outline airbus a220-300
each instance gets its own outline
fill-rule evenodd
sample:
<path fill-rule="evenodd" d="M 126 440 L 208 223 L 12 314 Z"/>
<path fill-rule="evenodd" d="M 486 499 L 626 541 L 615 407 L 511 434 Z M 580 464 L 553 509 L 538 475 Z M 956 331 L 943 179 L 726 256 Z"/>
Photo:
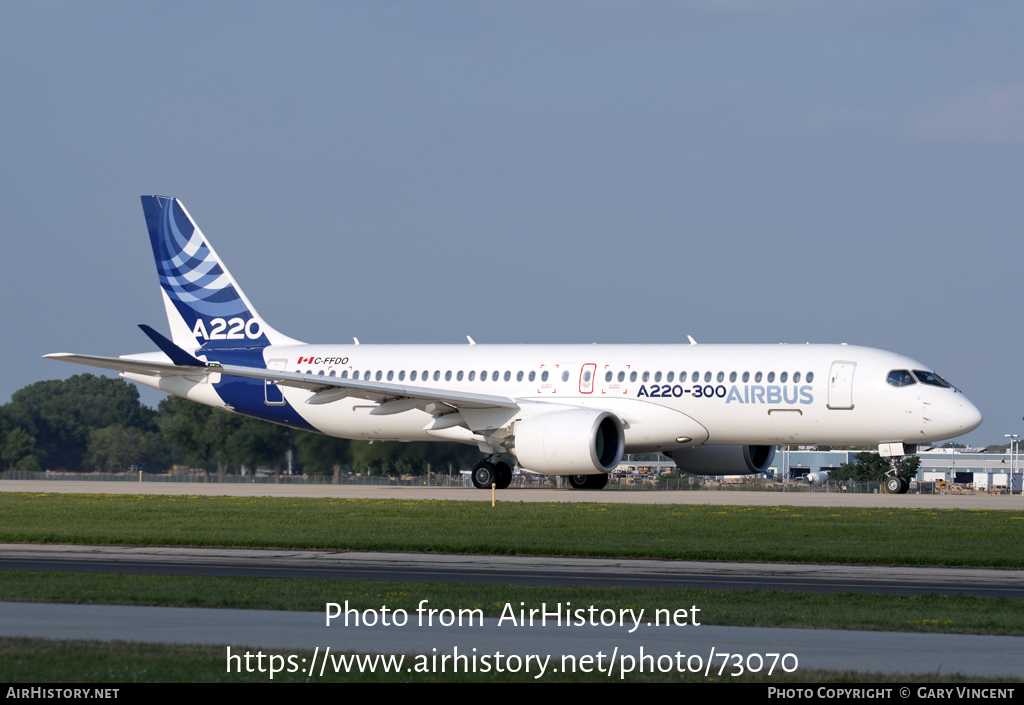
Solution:
<path fill-rule="evenodd" d="M 471 473 L 476 487 L 508 487 L 513 471 L 501 458 L 509 453 L 524 470 L 567 477 L 574 488 L 600 489 L 625 453 L 661 452 L 673 459 L 682 472 L 701 475 L 739 475 L 766 472 L 779 444 L 876 445 L 893 456 L 915 452 L 916 445 L 959 436 L 980 426 L 982 415 L 964 395 L 923 363 L 883 350 L 844 345 L 698 345 L 691 339 L 689 345 L 476 345 L 396 345 L 306 344 L 278 332 L 262 319 L 179 200 L 161 196 L 143 196 L 142 201 L 170 330 L 170 339 L 149 327 L 140 325 L 160 351 L 110 358 L 61 352 L 45 357 L 119 371 L 126 379 L 209 405 L 295 428 L 344 438 L 377 441 L 453 441 L 477 446 L 484 456 Z M 891 477 L 889 491 L 906 491 L 906 483 Z"/>

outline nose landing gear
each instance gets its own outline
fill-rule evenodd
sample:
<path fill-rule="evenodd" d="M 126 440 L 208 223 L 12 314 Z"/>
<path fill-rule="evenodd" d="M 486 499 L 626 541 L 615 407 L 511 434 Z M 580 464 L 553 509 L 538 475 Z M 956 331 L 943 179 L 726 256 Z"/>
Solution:
<path fill-rule="evenodd" d="M 499 460 L 495 462 L 485 459 L 476 464 L 472 470 L 471 476 L 474 486 L 479 489 L 489 489 L 493 483 L 496 489 L 506 489 L 512 482 L 512 468 L 506 463 Z"/>
<path fill-rule="evenodd" d="M 889 494 L 905 494 L 909 489 L 909 481 L 904 478 L 895 476 L 890 476 L 886 478 L 884 485 L 885 492 Z"/>
<path fill-rule="evenodd" d="M 897 468 L 898 460 L 896 457 L 890 457 L 890 470 L 887 471 L 885 480 L 883 484 L 884 492 L 888 494 L 905 494 L 908 492 L 910 483 L 906 478 L 899 477 Z"/>

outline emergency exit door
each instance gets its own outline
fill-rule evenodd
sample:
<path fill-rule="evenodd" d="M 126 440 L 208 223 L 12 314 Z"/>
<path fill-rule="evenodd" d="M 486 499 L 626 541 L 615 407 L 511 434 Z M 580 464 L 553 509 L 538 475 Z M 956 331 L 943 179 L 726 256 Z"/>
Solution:
<path fill-rule="evenodd" d="M 596 372 L 596 363 L 589 363 L 583 365 L 581 369 L 580 382 L 579 390 L 581 394 L 591 394 L 593 391 Z"/>

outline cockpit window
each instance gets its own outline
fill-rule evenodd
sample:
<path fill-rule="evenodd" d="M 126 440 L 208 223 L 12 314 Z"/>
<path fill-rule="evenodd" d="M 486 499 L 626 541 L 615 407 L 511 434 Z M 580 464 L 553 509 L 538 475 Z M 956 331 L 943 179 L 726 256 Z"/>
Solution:
<path fill-rule="evenodd" d="M 913 370 L 914 374 L 921 383 L 923 384 L 945 388 L 949 388 L 952 386 L 939 376 L 932 372 L 920 370 Z"/>
<path fill-rule="evenodd" d="M 888 374 L 887 381 L 889 385 L 896 387 L 902 387 L 916 384 L 916 381 L 909 370 L 893 370 Z"/>

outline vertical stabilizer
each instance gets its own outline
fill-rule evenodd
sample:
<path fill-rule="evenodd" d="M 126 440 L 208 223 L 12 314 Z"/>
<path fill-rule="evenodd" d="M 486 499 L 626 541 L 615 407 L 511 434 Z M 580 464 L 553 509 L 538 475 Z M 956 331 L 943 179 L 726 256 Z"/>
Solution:
<path fill-rule="evenodd" d="M 299 343 L 268 326 L 256 311 L 179 200 L 163 196 L 141 196 L 173 342 L 183 349 L 227 347 L 262 347 L 270 345 Z"/>

